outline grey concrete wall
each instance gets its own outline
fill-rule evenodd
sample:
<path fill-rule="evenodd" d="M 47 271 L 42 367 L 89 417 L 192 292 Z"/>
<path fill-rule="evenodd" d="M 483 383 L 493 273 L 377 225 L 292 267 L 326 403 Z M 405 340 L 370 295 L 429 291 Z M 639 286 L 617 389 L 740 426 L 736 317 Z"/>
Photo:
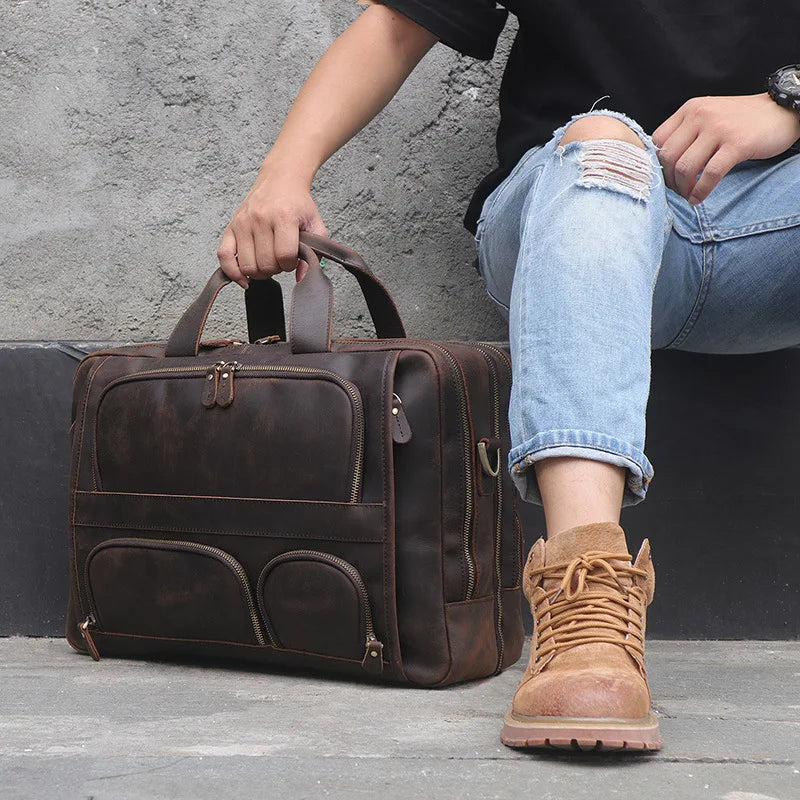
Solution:
<path fill-rule="evenodd" d="M 0 339 L 163 339 L 216 264 L 215 253 L 220 234 L 250 186 L 301 84 L 323 50 L 362 12 L 353 0 L 247 0 L 235 4 L 222 0 L 14 0 L 3 4 L 0 52 Z M 511 20 L 491 65 L 462 57 L 439 44 L 429 53 L 386 110 L 320 170 L 312 192 L 332 237 L 359 250 L 393 291 L 412 335 L 433 338 L 504 339 L 506 333 L 473 268 L 474 242 L 460 222 L 475 183 L 493 166 L 499 80 L 514 28 Z M 338 334 L 370 331 L 351 277 L 338 275 Z M 213 333 L 243 334 L 240 288 L 229 288 L 213 325 Z"/>

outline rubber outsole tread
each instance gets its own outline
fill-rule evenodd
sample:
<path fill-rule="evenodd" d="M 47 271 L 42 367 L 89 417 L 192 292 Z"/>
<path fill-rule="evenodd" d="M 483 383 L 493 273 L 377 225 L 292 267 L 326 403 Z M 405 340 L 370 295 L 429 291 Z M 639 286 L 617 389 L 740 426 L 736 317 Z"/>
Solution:
<path fill-rule="evenodd" d="M 510 708 L 506 714 L 500 735 L 501 743 L 514 748 L 539 748 L 589 752 L 594 751 L 656 751 L 664 747 L 657 718 L 652 712 L 646 718 L 625 720 L 599 719 L 579 719 L 560 717 L 516 717 Z"/>
<path fill-rule="evenodd" d="M 664 744 L 660 741 L 624 740 L 598 740 L 594 739 L 560 738 L 548 737 L 546 738 L 533 738 L 521 740 L 502 740 L 505 745 L 516 748 L 537 748 L 589 752 L 605 751 L 605 752 L 626 750 L 643 752 L 660 750 Z"/>

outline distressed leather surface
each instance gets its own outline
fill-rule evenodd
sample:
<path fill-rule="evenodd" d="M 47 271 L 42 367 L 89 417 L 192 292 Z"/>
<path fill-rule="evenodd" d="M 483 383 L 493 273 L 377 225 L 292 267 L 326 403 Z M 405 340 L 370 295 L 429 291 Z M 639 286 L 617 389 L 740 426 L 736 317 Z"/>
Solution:
<path fill-rule="evenodd" d="M 503 465 L 508 451 L 507 409 L 511 375 L 506 354 L 479 343 L 439 343 L 407 338 L 327 339 L 303 311 L 322 306 L 301 301 L 290 326 L 295 340 L 256 344 L 232 342 L 200 343 L 200 333 L 210 302 L 222 286 L 215 274 L 168 342 L 149 343 L 93 353 L 77 369 L 74 392 L 69 534 L 71 592 L 67 615 L 67 639 L 76 650 L 89 650 L 78 626 L 90 616 L 90 634 L 101 656 L 224 658 L 434 686 L 492 675 L 520 658 L 523 634 L 520 608 L 521 540 L 514 489 L 505 468 L 495 479 L 482 472 L 475 446 L 480 439 L 499 440 Z M 354 264 L 385 310 L 392 299 L 351 253 L 328 244 L 327 251 Z M 401 443 L 392 440 L 393 393 L 399 395 L 411 432 Z M 364 658 L 370 634 L 382 644 L 382 658 Z M 273 558 L 281 562 L 259 581 Z M 289 552 L 315 555 L 280 560 Z"/>

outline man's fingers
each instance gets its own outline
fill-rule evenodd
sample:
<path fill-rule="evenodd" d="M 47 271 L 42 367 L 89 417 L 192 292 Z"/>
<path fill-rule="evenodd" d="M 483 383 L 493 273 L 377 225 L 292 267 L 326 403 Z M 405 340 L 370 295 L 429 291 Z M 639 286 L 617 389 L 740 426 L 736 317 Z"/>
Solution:
<path fill-rule="evenodd" d="M 675 165 L 697 138 L 698 131 L 695 125 L 686 122 L 671 134 L 659 151 L 658 156 L 663 168 L 666 185 L 673 190 L 678 191 L 675 179 Z"/>
<path fill-rule="evenodd" d="M 217 256 L 219 264 L 228 278 L 234 281 L 244 288 L 247 289 L 247 280 L 241 271 L 237 262 L 236 253 L 237 244 L 235 235 L 231 228 L 226 228 L 221 239 L 217 252 Z"/>
<path fill-rule="evenodd" d="M 663 122 L 653 133 L 651 138 L 658 149 L 663 146 L 671 135 L 676 131 L 684 119 L 684 111 L 680 109 Z"/>
<path fill-rule="evenodd" d="M 255 262 L 258 277 L 264 278 L 274 276 L 279 270 L 275 263 L 274 254 L 274 241 L 272 228 L 266 225 L 261 227 L 254 234 Z"/>
<path fill-rule="evenodd" d="M 678 160 L 675 164 L 673 170 L 676 191 L 683 197 L 688 199 L 696 185 L 699 174 L 707 164 L 718 148 L 719 142 L 713 137 L 700 135 L 689 147 Z"/>
<path fill-rule="evenodd" d="M 707 163 L 689 198 L 689 202 L 694 205 L 704 201 L 719 182 L 740 160 L 737 153 L 732 147 L 723 145 L 714 154 Z"/>
<path fill-rule="evenodd" d="M 312 233 L 329 239 L 329 233 L 327 228 L 320 217 L 316 216 L 302 229 Z M 295 275 L 298 282 L 304 278 L 308 270 L 308 265 L 305 260 L 299 259 Z"/>
<path fill-rule="evenodd" d="M 256 262 L 255 247 L 252 235 L 249 231 L 237 232 L 237 259 L 240 271 L 245 277 L 249 278 L 255 276 L 258 270 Z"/>
<path fill-rule="evenodd" d="M 299 229 L 297 225 L 281 225 L 280 227 L 273 229 L 274 241 L 274 249 L 275 259 L 280 270 L 287 272 L 294 270 L 297 266 L 298 262 L 299 238 Z"/>
<path fill-rule="evenodd" d="M 329 238 L 329 233 L 321 217 L 317 216 L 310 221 L 304 230 L 308 230 L 309 232 Z"/>

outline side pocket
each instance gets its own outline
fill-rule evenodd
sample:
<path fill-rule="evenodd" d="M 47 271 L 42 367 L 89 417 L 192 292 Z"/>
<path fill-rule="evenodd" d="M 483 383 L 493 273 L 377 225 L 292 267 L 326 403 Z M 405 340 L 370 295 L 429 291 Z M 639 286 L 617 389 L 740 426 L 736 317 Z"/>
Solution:
<path fill-rule="evenodd" d="M 495 674 L 498 661 L 498 654 L 495 626 L 495 598 L 491 595 L 476 600 L 447 603 L 445 610 L 449 642 L 452 656 L 450 671 L 438 685 L 445 685 L 484 677 Z"/>
<path fill-rule="evenodd" d="M 380 674 L 383 670 L 383 644 L 376 638 L 368 591 L 357 568 L 340 557 L 314 550 L 295 550 L 276 556 L 264 567 L 259 578 L 257 592 L 259 605 L 271 645 L 276 648 L 361 662 L 363 668 L 371 674 Z"/>
<path fill-rule="evenodd" d="M 120 538 L 102 542 L 89 553 L 85 567 L 85 583 L 88 595 L 90 617 L 85 624 L 102 633 L 261 645 L 265 642 L 256 608 L 244 569 L 233 556 L 215 547 L 185 541 Z"/>

